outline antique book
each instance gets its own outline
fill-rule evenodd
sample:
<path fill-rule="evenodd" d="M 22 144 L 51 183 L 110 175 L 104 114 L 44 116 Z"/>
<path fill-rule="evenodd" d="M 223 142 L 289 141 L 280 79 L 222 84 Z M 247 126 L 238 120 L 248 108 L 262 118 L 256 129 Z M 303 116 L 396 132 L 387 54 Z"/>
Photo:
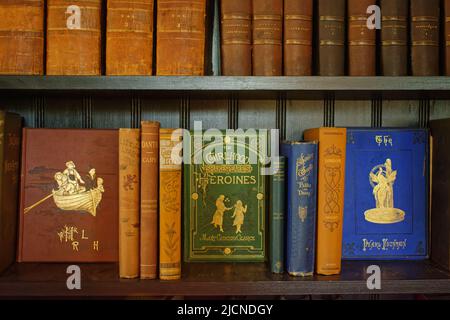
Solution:
<path fill-rule="evenodd" d="M 285 165 L 286 161 L 285 157 L 280 156 L 278 161 L 274 162 L 275 169 L 275 173 L 270 176 L 270 191 L 269 195 L 270 199 L 269 223 L 270 231 L 270 237 L 269 241 L 270 247 L 270 252 L 269 256 L 271 269 L 272 273 L 283 273 L 285 268 L 284 265 L 284 256 L 285 224 Z"/>
<path fill-rule="evenodd" d="M 382 73 L 385 76 L 408 76 L 408 15 L 409 9 L 408 0 L 381 0 L 382 19 L 381 38 L 381 51 Z"/>
<path fill-rule="evenodd" d="M 139 221 L 140 169 L 140 129 L 119 129 L 119 273 L 121 278 L 135 278 L 139 277 L 140 230 Z"/>
<path fill-rule="evenodd" d="M 154 0 L 108 0 L 107 5 L 106 48 L 106 75 L 152 75 L 153 41 L 153 16 Z"/>
<path fill-rule="evenodd" d="M 183 135 L 181 129 L 160 129 L 160 171 L 159 208 L 160 212 L 159 227 L 160 242 L 159 259 L 159 276 L 161 280 L 176 280 L 181 278 L 181 231 L 182 209 L 181 205 L 182 191 L 182 168 L 181 161 L 182 139 Z M 174 155 L 178 150 L 179 159 L 175 159 Z"/>
<path fill-rule="evenodd" d="M 143 279 L 153 279 L 157 278 L 158 244 L 158 191 L 159 169 L 159 134 L 160 126 L 159 122 L 153 121 L 141 121 L 141 174 L 140 223 L 140 277 Z"/>
<path fill-rule="evenodd" d="M 339 274 L 341 269 L 342 237 L 344 198 L 345 174 L 346 142 L 346 128 L 319 128 L 305 131 L 304 136 L 306 141 L 318 141 L 318 159 L 317 222 L 317 240 L 316 263 L 316 273 L 324 275 L 328 275 Z"/>
<path fill-rule="evenodd" d="M 50 75 L 101 75 L 101 32 L 102 0 L 76 0 L 72 1 L 60 0 L 47 0 L 47 46 L 46 73 Z"/>
<path fill-rule="evenodd" d="M 283 0 L 253 0 L 253 50 L 252 67 L 254 76 L 282 76 L 282 51 L 283 47 L 282 43 L 283 35 Z"/>
<path fill-rule="evenodd" d="M 118 208 L 118 171 L 118 130 L 86 129 L 24 129 L 22 147 L 20 213 L 18 262 L 118 262 L 118 225 L 119 221 Z"/>
<path fill-rule="evenodd" d="M 411 0 L 411 6 L 410 10 L 411 20 L 411 41 L 412 45 L 411 50 L 412 60 L 411 60 L 413 76 L 435 76 L 439 75 L 439 32 L 440 4 L 440 0 Z"/>
<path fill-rule="evenodd" d="M 446 76 L 450 76 L 450 0 L 445 0 L 444 5 L 445 25 L 444 31 L 445 33 L 445 38 L 444 36 L 445 42 L 445 74 Z"/>
<path fill-rule="evenodd" d="M 221 24 L 222 28 L 221 33 L 221 53 L 222 75 L 227 76 L 250 76 L 252 73 L 252 0 L 228 0 L 226 1 L 221 1 Z"/>
<path fill-rule="evenodd" d="M 317 142 L 283 142 L 281 146 L 281 153 L 286 157 L 287 165 L 287 208 L 286 212 L 287 220 L 286 231 L 287 229 L 286 242 L 286 268 L 288 273 L 293 276 L 308 276 L 313 275 L 315 263 L 316 226 L 317 204 L 317 166 L 318 160 L 317 156 L 318 146 Z"/>
<path fill-rule="evenodd" d="M 185 261 L 223 262 L 230 261 L 265 261 L 265 248 L 266 182 L 266 176 L 262 175 L 263 164 L 259 160 L 263 155 L 265 144 L 257 138 L 265 133 L 259 130 L 247 131 L 206 131 L 201 135 L 197 133 L 191 132 L 191 140 L 185 139 L 183 148 L 184 164 L 184 253 Z M 225 151 L 222 144 L 226 145 Z"/>
<path fill-rule="evenodd" d="M 284 0 L 284 76 L 308 76 L 312 75 L 312 48 L 313 26 L 313 0 Z"/>
<path fill-rule="evenodd" d="M 14 262 L 16 256 L 17 232 L 18 221 L 17 217 L 19 197 L 20 165 L 20 153 L 22 118 L 17 114 L 1 111 L 0 114 L 0 206 L 0 274 Z"/>
<path fill-rule="evenodd" d="M 318 56 L 318 75 L 323 76 L 341 76 L 345 75 L 345 15 L 346 4 L 345 0 L 318 0 Z"/>
<path fill-rule="evenodd" d="M 162 76 L 178 75 L 179 76 L 199 76 L 204 75 L 205 33 L 205 22 L 206 0 L 157 0 L 157 11 L 156 70 L 156 74 Z"/>
<path fill-rule="evenodd" d="M 0 2 L 0 74 L 7 75 L 43 75 L 44 63 L 43 57 L 44 53 L 44 0 L 9 0 Z"/>
<path fill-rule="evenodd" d="M 376 76 L 376 29 L 371 30 L 367 26 L 368 13 L 366 13 L 368 6 L 375 4 L 374 0 L 348 0 L 348 52 L 349 58 L 348 60 L 349 76 Z"/>
<path fill-rule="evenodd" d="M 430 218 L 431 222 L 431 259 L 436 263 L 450 271 L 450 203 L 449 190 L 450 172 L 449 168 L 450 158 L 450 134 L 449 129 L 450 123 L 450 119 L 436 120 L 430 122 L 432 141 L 432 177 L 431 200 L 431 214 Z"/>
<path fill-rule="evenodd" d="M 385 259 L 389 260 L 408 259 L 423 259 L 428 257 L 427 223 L 428 209 L 428 185 L 429 149 L 428 138 L 429 134 L 427 129 L 395 129 L 347 128 L 347 135 L 346 180 L 345 188 L 343 243 L 343 259 Z"/>

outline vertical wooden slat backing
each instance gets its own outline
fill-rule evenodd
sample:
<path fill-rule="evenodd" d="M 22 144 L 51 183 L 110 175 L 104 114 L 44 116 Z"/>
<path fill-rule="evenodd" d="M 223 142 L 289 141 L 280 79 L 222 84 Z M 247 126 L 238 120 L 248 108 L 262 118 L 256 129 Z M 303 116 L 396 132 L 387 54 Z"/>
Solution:
<path fill-rule="evenodd" d="M 371 105 L 370 101 L 364 100 L 351 101 L 343 100 L 336 100 L 334 110 L 334 125 L 338 127 L 353 127 L 357 126 L 362 127 L 367 127 L 371 125 Z"/>
<path fill-rule="evenodd" d="M 46 104 L 44 116 L 44 121 L 45 127 L 52 128 L 83 128 L 83 98 L 79 96 L 63 95 L 59 95 L 57 96 L 48 96 L 46 100 Z"/>
<path fill-rule="evenodd" d="M 239 126 L 239 120 L 238 122 L 239 114 L 239 95 L 236 93 L 231 93 L 228 98 L 228 104 L 227 102 L 228 112 L 228 128 L 233 129 L 237 129 Z"/>
<path fill-rule="evenodd" d="M 435 100 L 430 102 L 430 120 L 433 120 L 446 118 L 450 118 L 450 101 L 448 100 Z"/>
<path fill-rule="evenodd" d="M 226 129 L 228 126 L 228 100 L 224 97 L 217 96 L 217 99 L 212 100 L 210 99 L 191 99 L 190 104 L 190 128 L 194 130 L 194 121 L 201 121 L 203 129 L 215 128 L 222 129 Z"/>
<path fill-rule="evenodd" d="M 136 95 L 132 95 L 131 98 L 131 102 L 130 119 L 131 117 L 130 126 L 132 128 L 139 128 L 140 126 L 141 118 L 142 106 L 142 102 L 140 97 Z"/>
<path fill-rule="evenodd" d="M 179 123 L 178 127 L 181 128 L 190 130 L 190 98 L 189 94 L 183 94 L 180 96 L 179 103 L 179 110 L 180 116 Z"/>
<path fill-rule="evenodd" d="M 286 140 L 301 140 L 303 137 L 303 132 L 307 129 L 323 126 L 323 100 L 292 100 L 290 99 L 286 101 Z"/>
<path fill-rule="evenodd" d="M 1 110 L 13 112 L 21 115 L 24 119 L 24 126 L 30 127 L 34 127 L 35 123 L 35 109 L 34 107 L 35 103 L 35 99 L 39 99 L 41 96 L 34 96 L 22 95 L 20 96 L 4 96 L 0 97 L 0 108 Z"/>
<path fill-rule="evenodd" d="M 156 99 L 153 97 L 142 97 L 141 102 L 141 112 L 142 120 L 151 120 L 160 122 L 162 128 L 178 128 L 180 123 L 180 116 L 179 97 L 175 96 L 171 98 L 162 98 Z"/>
<path fill-rule="evenodd" d="M 279 129 L 279 136 L 281 141 L 285 140 L 286 138 L 286 123 L 287 105 L 286 94 L 281 92 L 278 96 L 277 100 L 276 111 L 276 129 Z"/>
<path fill-rule="evenodd" d="M 378 97 L 375 98 L 371 100 L 371 126 L 375 128 L 377 128 L 382 127 L 383 123 L 382 122 L 383 106 L 383 102 L 382 98 Z"/>
<path fill-rule="evenodd" d="M 130 127 L 131 121 L 131 96 L 96 96 L 92 98 L 92 107 L 91 120 L 93 128 L 104 128 L 109 129 L 126 128 Z"/>
<path fill-rule="evenodd" d="M 275 118 L 277 101 L 276 99 L 258 100 L 253 100 L 241 99 L 239 102 L 239 113 L 238 118 L 239 128 L 246 129 L 253 128 L 257 129 L 261 129 L 276 128 L 276 116 Z"/>
<path fill-rule="evenodd" d="M 429 127 L 430 115 L 430 100 L 428 99 L 423 99 L 419 101 L 419 113 L 418 126 L 422 128 L 427 128 Z"/>
<path fill-rule="evenodd" d="M 325 96 L 323 103 L 323 113 L 324 111 L 323 118 L 323 126 L 326 127 L 333 127 L 335 121 L 334 117 L 335 113 L 335 101 L 334 96 L 331 94 L 326 97 Z"/>
<path fill-rule="evenodd" d="M 90 96 L 84 96 L 83 99 L 82 114 L 83 112 L 82 119 L 82 127 L 85 128 L 92 128 L 92 108 L 93 110 L 92 103 L 92 97 Z"/>
<path fill-rule="evenodd" d="M 36 128 L 41 128 L 45 127 L 45 118 L 46 102 L 46 98 L 43 96 L 34 96 L 33 99 L 34 122 L 33 126 Z"/>
<path fill-rule="evenodd" d="M 383 103 L 382 121 L 383 127 L 417 127 L 419 122 L 419 100 L 403 100 L 399 101 L 389 100 L 384 100 Z"/>

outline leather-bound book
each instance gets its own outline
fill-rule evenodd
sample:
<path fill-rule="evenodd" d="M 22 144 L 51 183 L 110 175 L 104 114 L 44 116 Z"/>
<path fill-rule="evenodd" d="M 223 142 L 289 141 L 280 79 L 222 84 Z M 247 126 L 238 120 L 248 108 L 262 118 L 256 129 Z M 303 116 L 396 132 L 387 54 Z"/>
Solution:
<path fill-rule="evenodd" d="M 0 1 L 0 74 L 13 75 L 43 75 L 44 35 L 44 0 L 9 0 L 7 1 Z"/>
<path fill-rule="evenodd" d="M 385 76 L 408 76 L 408 0 L 381 0 L 382 19 L 381 40 L 381 48 L 382 74 Z"/>
<path fill-rule="evenodd" d="M 106 56 L 106 75 L 152 75 L 153 38 L 153 14 L 154 0 L 108 0 L 107 5 Z"/>
<path fill-rule="evenodd" d="M 20 168 L 20 148 L 22 120 L 20 116 L 16 114 L 1 111 L 0 114 L 0 273 L 15 261 L 16 253 L 17 227 L 17 217 L 19 194 Z"/>
<path fill-rule="evenodd" d="M 252 73 L 252 0 L 227 0 L 221 2 L 221 43 L 222 75 L 227 76 L 250 76 Z"/>
<path fill-rule="evenodd" d="M 140 223 L 140 235 L 141 239 L 140 244 L 140 277 L 143 279 L 155 279 L 157 275 L 158 245 L 158 189 L 159 167 L 159 134 L 160 126 L 159 122 L 153 121 L 141 121 L 141 193 L 140 206 L 141 210 Z"/>
<path fill-rule="evenodd" d="M 439 75 L 439 28 L 440 6 L 440 0 L 411 0 L 411 7 L 410 11 L 411 17 L 411 38 L 412 46 L 411 50 L 412 58 L 411 62 L 412 66 L 412 76 L 434 76 Z"/>
<path fill-rule="evenodd" d="M 140 178 L 140 129 L 119 129 L 119 273 L 121 278 L 135 278 L 139 277 L 139 255 L 140 237 L 139 214 Z"/>
<path fill-rule="evenodd" d="M 313 0 L 284 0 L 284 75 L 289 76 L 310 76 L 312 73 L 312 45 L 313 23 Z"/>
<path fill-rule="evenodd" d="M 47 67 L 46 71 L 48 75 L 101 75 L 101 24 L 102 0 L 76 0 L 72 1 L 62 0 L 48 0 L 47 5 Z"/>
<path fill-rule="evenodd" d="M 20 217 L 18 257 L 19 262 L 118 262 L 118 238 L 119 232 L 118 197 L 118 145 L 119 141 L 118 130 L 88 129 L 27 129 L 23 130 L 21 173 Z"/>
<path fill-rule="evenodd" d="M 179 76 L 200 76 L 204 75 L 205 33 L 205 22 L 206 0 L 157 0 L 157 24 L 156 63 L 156 74 L 162 76 L 178 75 Z"/>
<path fill-rule="evenodd" d="M 324 275 L 340 274 L 341 268 L 342 241 L 344 198 L 345 174 L 346 146 L 346 128 L 319 128 L 305 131 L 304 136 L 306 141 L 318 141 L 319 145 L 318 150 L 318 184 L 317 195 L 318 199 L 317 206 L 317 241 L 316 264 L 316 273 Z"/>
<path fill-rule="evenodd" d="M 446 69 L 445 74 L 446 76 L 450 76 L 450 0 L 445 0 L 444 4 L 445 16 L 445 65 Z"/>
<path fill-rule="evenodd" d="M 253 0 L 253 54 L 252 67 L 254 76 L 282 76 L 282 58 L 283 12 L 283 0 Z"/>
<path fill-rule="evenodd" d="M 370 30 L 367 26 L 367 20 L 368 16 L 366 12 L 368 7 L 374 4 L 374 0 L 348 0 L 348 50 L 349 59 L 348 63 L 350 76 L 376 76 L 376 29 Z"/>
<path fill-rule="evenodd" d="M 159 275 L 161 280 L 176 280 L 181 278 L 181 199 L 182 187 L 181 180 L 182 176 L 181 163 L 177 163 L 173 158 L 174 148 L 181 151 L 182 135 L 181 131 L 177 132 L 176 129 L 160 129 L 160 176 L 159 205 L 160 214 L 159 227 L 160 242 L 159 259 Z"/>
<path fill-rule="evenodd" d="M 318 52 L 319 56 L 318 63 L 318 75 L 323 76 L 341 76 L 345 75 L 345 16 L 346 0 L 318 0 L 318 22 L 319 26 L 318 45 Z"/>

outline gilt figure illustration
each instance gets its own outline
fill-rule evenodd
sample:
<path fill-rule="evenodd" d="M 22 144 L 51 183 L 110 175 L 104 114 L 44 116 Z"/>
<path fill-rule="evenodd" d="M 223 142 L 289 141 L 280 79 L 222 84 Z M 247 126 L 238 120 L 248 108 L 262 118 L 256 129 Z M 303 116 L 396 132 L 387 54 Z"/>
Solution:
<path fill-rule="evenodd" d="M 97 208 L 102 199 L 102 193 L 104 192 L 103 179 L 96 176 L 95 168 L 90 168 L 88 175 L 86 177 L 86 182 L 82 179 L 73 161 L 69 161 L 65 163 L 66 169 L 62 172 L 56 172 L 54 178 L 58 187 L 52 190 L 52 193 L 32 205 L 25 208 L 24 213 L 26 214 L 47 200 L 53 198 L 55 205 L 60 209 L 66 211 L 78 211 L 90 213 L 91 215 L 95 217 L 97 212 Z"/>
<path fill-rule="evenodd" d="M 223 218 L 225 211 L 228 211 L 234 209 L 232 208 L 227 208 L 224 202 L 225 201 L 225 197 L 224 195 L 220 195 L 216 201 L 215 203 L 216 207 L 216 210 L 213 216 L 213 218 L 211 224 L 213 224 L 214 228 L 220 227 L 219 228 L 220 232 L 224 232 L 223 227 Z"/>
<path fill-rule="evenodd" d="M 370 222 L 380 224 L 391 224 L 403 221 L 405 217 L 405 212 L 402 210 L 394 207 L 394 183 L 397 178 L 397 170 L 392 170 L 392 161 L 388 158 L 384 164 L 375 166 L 369 174 L 369 180 L 373 190 L 373 195 L 375 200 L 376 208 L 371 209 L 364 211 L 365 219 Z"/>
<path fill-rule="evenodd" d="M 247 205 L 243 206 L 242 200 L 238 200 L 234 206 L 234 212 L 232 216 L 232 218 L 234 218 L 233 226 L 237 227 L 236 228 L 236 234 L 241 233 L 242 233 L 241 228 L 244 223 L 244 218 L 247 211 Z"/>

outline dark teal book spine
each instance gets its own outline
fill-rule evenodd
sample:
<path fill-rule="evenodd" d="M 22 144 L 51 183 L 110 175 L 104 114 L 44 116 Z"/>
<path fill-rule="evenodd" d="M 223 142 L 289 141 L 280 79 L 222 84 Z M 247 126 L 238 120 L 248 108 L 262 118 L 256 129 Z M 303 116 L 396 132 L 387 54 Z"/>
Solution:
<path fill-rule="evenodd" d="M 289 274 L 293 276 L 310 276 L 314 273 L 315 256 L 316 218 L 317 212 L 316 208 L 317 194 L 317 143 L 286 142 L 281 145 L 281 154 L 286 157 L 287 202 L 286 215 L 286 269 Z"/>
<path fill-rule="evenodd" d="M 274 273 L 284 273 L 284 240 L 285 218 L 285 158 L 280 156 L 279 161 L 275 162 L 275 166 L 277 169 L 275 174 L 271 176 L 270 187 L 270 195 L 271 199 L 270 206 L 270 217 L 269 221 L 270 225 L 270 259 L 271 271 Z"/>

